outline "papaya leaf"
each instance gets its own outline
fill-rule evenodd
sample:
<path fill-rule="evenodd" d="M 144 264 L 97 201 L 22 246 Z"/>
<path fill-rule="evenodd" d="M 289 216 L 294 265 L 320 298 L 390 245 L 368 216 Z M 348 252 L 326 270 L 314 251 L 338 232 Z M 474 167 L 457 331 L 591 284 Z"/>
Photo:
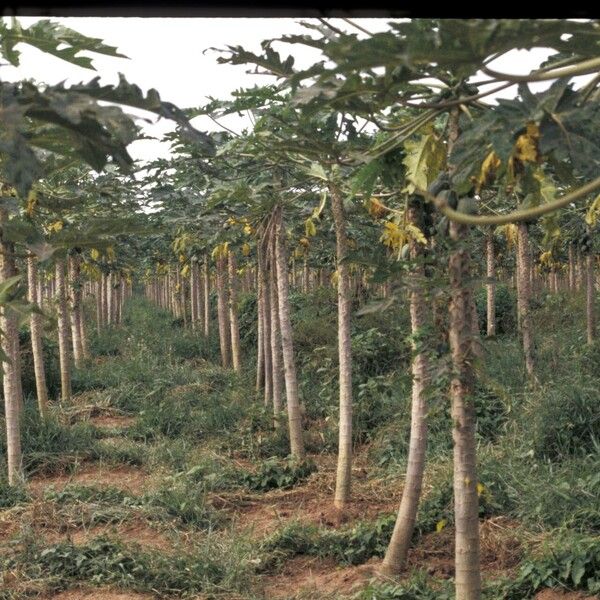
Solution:
<path fill-rule="evenodd" d="M 445 147 L 440 139 L 433 133 L 422 135 L 419 140 L 408 139 L 405 143 L 406 155 L 402 161 L 406 167 L 406 177 L 408 183 L 403 192 L 413 193 L 418 189 L 426 190 L 439 174 L 444 167 L 446 155 Z"/>

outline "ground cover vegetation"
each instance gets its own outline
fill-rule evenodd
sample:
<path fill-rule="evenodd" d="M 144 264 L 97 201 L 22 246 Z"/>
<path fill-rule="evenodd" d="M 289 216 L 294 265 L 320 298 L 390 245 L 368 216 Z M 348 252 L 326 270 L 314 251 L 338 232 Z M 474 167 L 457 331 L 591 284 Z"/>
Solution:
<path fill-rule="evenodd" d="M 600 139 L 600 30 L 596 21 L 418 19 L 392 23 L 384 33 L 345 33 L 324 20 L 306 23 L 307 35 L 264 41 L 260 55 L 234 45 L 218 52 L 218 62 L 250 65 L 273 81 L 193 109 L 181 109 L 123 79 L 116 85 L 46 86 L 32 82 L 1 83 L 0 316 L 3 375 L 0 486 L 0 600 L 92 598 L 259 598 L 384 600 L 593 599 L 600 593 L 600 353 L 596 334 Z M 2 57 L 18 65 L 18 44 L 28 43 L 83 67 L 93 67 L 81 51 L 119 56 L 117 49 L 44 20 L 24 29 L 16 22 L 0 25 Z M 137 172 L 126 146 L 141 134 L 125 107 L 146 109 L 176 122 L 171 160 L 156 160 Z M 514 48 L 551 48 L 550 58 L 527 76 L 497 72 L 492 61 Z M 253 127 L 242 132 L 200 133 L 189 120 L 206 113 L 217 123 L 226 113 L 249 112 Z M 308 70 L 295 70 L 293 56 L 275 51 L 309 44 L 324 56 Z M 489 102 L 492 92 L 515 86 L 513 99 Z M 548 80 L 548 89 L 534 94 L 528 84 Z"/>

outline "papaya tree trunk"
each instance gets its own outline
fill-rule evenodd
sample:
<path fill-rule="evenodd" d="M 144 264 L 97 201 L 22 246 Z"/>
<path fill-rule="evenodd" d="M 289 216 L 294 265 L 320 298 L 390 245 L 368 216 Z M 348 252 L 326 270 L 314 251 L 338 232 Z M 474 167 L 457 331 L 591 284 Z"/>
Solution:
<path fill-rule="evenodd" d="M 533 337 L 533 333 L 531 320 L 530 303 L 531 299 L 529 271 L 529 246 L 527 225 L 524 223 L 518 223 L 518 232 L 517 248 L 518 256 L 518 282 L 517 289 L 518 293 L 522 340 L 526 370 L 529 378 L 534 379 L 535 375 Z"/>
<path fill-rule="evenodd" d="M 95 288 L 96 290 L 96 319 L 97 333 L 99 334 L 101 330 L 102 326 L 102 282 L 101 278 L 96 284 Z"/>
<path fill-rule="evenodd" d="M 22 461 L 20 419 L 23 399 L 20 385 L 18 364 L 20 357 L 18 342 L 18 332 L 16 314 L 5 306 L 1 306 L 0 311 L 1 348 L 8 360 L 2 360 L 3 378 L 3 389 L 5 412 L 6 438 L 9 485 L 14 486 L 20 484 L 24 477 Z M 0 278 L 2 283 L 16 275 L 16 270 L 13 245 L 3 239 L 3 231 L 0 231 L 0 246 L 1 253 L 0 262 Z M 4 228 L 8 220 L 8 214 L 5 208 L 0 208 L 0 227 Z"/>
<path fill-rule="evenodd" d="M 453 376 L 450 387 L 453 443 L 453 471 L 455 530 L 455 582 L 456 600 L 479 600 L 481 596 L 480 551 L 478 510 L 475 428 L 476 422 L 473 400 L 475 380 L 474 364 L 475 360 L 473 339 L 474 335 L 472 313 L 473 302 L 470 282 L 470 257 L 465 243 L 468 238 L 468 228 L 455 222 L 450 222 L 450 237 L 457 247 L 451 250 L 448 265 L 450 291 L 449 320 L 449 339 L 452 358 Z M 458 107 L 451 110 L 449 117 L 449 155 L 459 134 Z"/>
<path fill-rule="evenodd" d="M 183 319 L 184 328 L 187 328 L 188 324 L 187 311 L 187 303 L 186 282 L 186 278 L 182 276 L 178 268 L 179 289 L 180 293 L 180 299 L 181 315 Z"/>
<path fill-rule="evenodd" d="M 346 229 L 346 221 L 340 189 L 331 184 L 330 189 L 336 239 L 336 263 L 338 275 L 338 340 L 339 374 L 339 432 L 338 457 L 334 503 L 337 508 L 343 508 L 350 499 L 352 462 L 352 360 L 351 337 L 351 308 L 349 270 L 346 260 L 348 251 L 348 243 Z"/>
<path fill-rule="evenodd" d="M 487 290 L 487 337 L 492 337 L 496 335 L 495 293 L 496 289 L 495 281 L 491 281 L 495 278 L 495 263 L 494 248 L 493 233 L 489 232 L 486 238 L 487 279 L 488 277 Z"/>
<path fill-rule="evenodd" d="M 216 281 L 217 295 L 218 322 L 220 346 L 223 367 L 228 368 L 231 366 L 230 329 L 227 306 L 226 269 L 225 263 L 226 257 L 219 255 L 216 261 L 216 267 L 217 277 Z"/>
<path fill-rule="evenodd" d="M 205 261 L 203 267 L 203 303 L 204 325 L 204 335 L 208 338 L 210 331 L 210 279 L 208 258 L 205 254 Z"/>
<path fill-rule="evenodd" d="M 41 314 L 34 312 L 30 315 L 30 326 L 32 350 L 36 387 L 37 400 L 39 412 L 42 419 L 46 419 L 48 412 L 48 395 L 45 372 L 43 349 Z M 38 274 L 36 258 L 31 252 L 27 257 L 28 279 L 28 298 L 29 302 L 39 307 L 40 303 L 38 293 Z"/>
<path fill-rule="evenodd" d="M 586 255 L 586 305 L 587 341 L 588 345 L 593 344 L 596 336 L 595 313 L 595 289 L 594 266 L 594 257 L 591 252 Z"/>
<path fill-rule="evenodd" d="M 427 356 L 417 341 L 422 335 L 427 323 L 427 307 L 423 290 L 424 272 L 422 265 L 416 264 L 411 270 L 409 291 L 413 357 L 412 364 L 412 394 L 410 439 L 406 473 L 402 497 L 394 529 L 381 569 L 384 574 L 396 575 L 404 569 L 414 530 L 421 494 L 426 458 L 427 436 L 427 412 L 426 391 L 429 384 L 429 366 Z M 409 206 L 408 219 L 411 224 L 418 226 L 420 220 L 417 206 Z M 418 243 L 413 240 L 410 244 L 410 255 L 412 260 L 417 260 L 422 253 Z"/>
<path fill-rule="evenodd" d="M 236 261 L 234 254 L 229 251 L 228 258 L 229 290 L 229 313 L 231 340 L 232 365 L 235 372 L 239 372 L 241 368 L 240 359 L 240 341 L 238 319 L 238 308 L 237 291 L 238 283 Z"/>
<path fill-rule="evenodd" d="M 260 273 L 261 267 L 259 260 L 258 265 L 259 275 L 257 289 L 257 353 L 256 376 L 255 388 L 258 396 L 264 384 L 264 342 L 263 338 L 264 320 L 264 295 Z"/>
<path fill-rule="evenodd" d="M 267 261 L 267 250 L 263 244 L 259 244 L 258 250 L 259 270 L 259 281 L 262 292 L 263 349 L 264 375 L 264 405 L 269 406 L 273 399 L 272 385 L 272 301 Z"/>
<path fill-rule="evenodd" d="M 302 279 L 303 285 L 303 291 L 306 295 L 309 291 L 310 287 L 309 274 L 308 261 L 306 257 L 305 256 L 303 263 L 303 275 Z"/>
<path fill-rule="evenodd" d="M 89 359 L 91 356 L 90 352 L 85 319 L 84 303 L 82 301 L 80 305 L 79 316 L 79 327 L 81 343 L 83 355 L 83 359 Z"/>
<path fill-rule="evenodd" d="M 583 286 L 584 272 L 584 262 L 583 257 L 581 251 L 577 248 L 576 255 L 576 291 L 580 292 Z"/>
<path fill-rule="evenodd" d="M 65 260 L 61 258 L 56 260 L 56 267 L 55 271 L 57 304 L 58 328 L 59 356 L 61 383 L 61 398 L 63 402 L 69 401 L 71 397 L 71 372 L 69 352 L 69 323 L 67 297 L 65 275 Z"/>
<path fill-rule="evenodd" d="M 102 317 L 102 323 L 105 328 L 109 323 L 108 300 L 108 275 L 103 271 L 101 281 L 101 295 Z"/>
<path fill-rule="evenodd" d="M 286 390 L 291 451 L 292 457 L 303 458 L 305 453 L 302 431 L 302 421 L 299 398 L 291 323 L 289 297 L 289 288 L 287 276 L 287 256 L 285 242 L 285 231 L 283 225 L 282 207 L 276 207 L 274 213 L 276 261 L 278 301 Z"/>
<path fill-rule="evenodd" d="M 191 312 L 190 316 L 192 329 L 197 330 L 199 318 L 198 311 L 199 306 L 198 281 L 198 266 L 195 260 L 191 262 L 190 277 L 190 308 Z"/>
<path fill-rule="evenodd" d="M 466 249 L 453 251 L 449 261 L 449 271 L 451 290 L 449 342 L 451 347 L 454 376 L 451 383 L 451 413 L 453 424 L 454 458 L 454 492 L 456 537 L 455 541 L 456 585 L 456 600 L 479 600 L 481 592 L 477 483 L 475 432 L 475 417 L 472 397 L 474 386 L 472 330 L 472 320 L 470 316 L 471 292 L 467 283 L 469 276 L 469 259 Z M 465 226 L 452 223 L 450 227 L 452 240 L 460 240 L 466 236 Z"/>
<path fill-rule="evenodd" d="M 81 368 L 83 360 L 83 349 L 81 341 L 80 321 L 80 317 L 79 313 L 80 309 L 79 276 L 79 268 L 78 257 L 72 255 L 67 258 L 69 286 L 70 311 L 69 315 L 70 321 L 74 363 L 76 368 Z"/>
<path fill-rule="evenodd" d="M 273 407 L 274 425 L 277 429 L 281 424 L 280 419 L 283 406 L 283 388 L 282 347 L 281 328 L 279 308 L 278 287 L 278 273 L 276 269 L 276 252 L 275 229 L 273 228 L 270 233 L 269 273 L 271 320 L 271 390 Z"/>

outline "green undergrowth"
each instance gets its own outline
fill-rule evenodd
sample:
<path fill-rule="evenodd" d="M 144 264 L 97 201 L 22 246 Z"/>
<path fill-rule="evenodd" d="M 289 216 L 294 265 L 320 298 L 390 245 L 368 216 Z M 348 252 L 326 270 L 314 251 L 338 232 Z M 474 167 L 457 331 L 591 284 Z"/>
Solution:
<path fill-rule="evenodd" d="M 4 569 L 18 569 L 22 580 L 60 590 L 84 582 L 172 596 L 255 597 L 250 590 L 260 575 L 277 572 L 296 555 L 333 560 L 340 565 L 357 565 L 383 556 L 394 526 L 395 513 L 334 529 L 292 521 L 257 542 L 233 536 L 228 514 L 211 503 L 212 498 L 257 495 L 304 484 L 316 470 L 315 462 L 291 460 L 285 415 L 282 428 L 274 429 L 272 412 L 255 394 L 253 369 L 256 352 L 256 296 L 251 293 L 240 295 L 240 324 L 245 366 L 240 374 L 221 368 L 216 327 L 207 341 L 200 333 L 183 330 L 181 322 L 137 297 L 126 304 L 123 326 L 89 333 L 94 359 L 72 375 L 75 397 L 70 405 L 53 404 L 50 418 L 43 422 L 38 418 L 30 381 L 23 419 L 24 468 L 28 476 L 74 471 L 84 462 L 141 467 L 156 474 L 157 486 L 136 495 L 113 486 L 67 485 L 63 490 L 47 489 L 44 502 L 53 503 L 64 517 L 81 524 L 116 523 L 137 516 L 198 535 L 194 551 L 168 556 L 97 538 L 78 547 L 68 544 L 47 545 L 25 537 L 2 559 Z M 523 558 L 512 579 L 485 582 L 485 600 L 526 600 L 546 586 L 598 593 L 600 510 L 600 426 L 598 406 L 600 383 L 600 345 L 586 346 L 582 327 L 583 297 L 551 296 L 538 297 L 533 312 L 539 385 L 527 384 L 516 328 L 514 289 L 499 285 L 497 294 L 498 336 L 483 340 L 484 356 L 472 400 L 477 416 L 478 471 L 480 519 L 504 517 L 523 533 Z M 367 450 L 367 479 L 401 487 L 406 467 L 410 421 L 410 327 L 406 304 L 402 300 L 385 312 L 372 312 L 352 320 L 354 429 L 354 445 Z M 307 449 L 311 454 L 336 453 L 338 408 L 336 290 L 323 289 L 305 295 L 294 291 L 290 297 Z M 453 525 L 452 440 L 444 358 L 437 347 L 431 351 L 434 379 L 429 391 L 427 469 L 413 543 Z M 454 598 L 450 583 L 416 570 L 400 582 L 373 583 L 357 593 L 357 600 L 442 600 Z M 0 471 L 0 510 L 28 504 L 32 500 L 25 488 L 10 488 Z M 136 417 L 128 427 L 96 427 L 84 419 L 99 410 Z M 485 329 L 484 292 L 476 293 L 482 333 Z M 5 463 L 4 426 L 0 433 L 0 460 Z M 54 362 L 56 349 L 50 339 L 45 348 Z M 2 590 L 0 600 L 24 598 Z M 550 540 L 542 548 L 528 540 Z"/>
<path fill-rule="evenodd" d="M 24 541 L 17 553 L 1 559 L 3 569 L 19 571 L 22 583 L 31 582 L 32 591 L 43 585 L 46 591 L 56 591 L 71 587 L 79 582 L 90 582 L 95 586 L 109 585 L 139 592 L 150 592 L 164 596 L 191 597 L 200 593 L 217 593 L 222 597 L 225 593 L 248 589 L 248 580 L 254 569 L 249 559 L 250 547 L 243 541 L 213 537 L 205 539 L 189 553 L 165 554 L 155 551 L 149 552 L 137 547 L 126 546 L 102 537 L 96 538 L 82 545 L 76 545 L 67 542 L 49 545 L 40 545 L 33 540 Z M 1 600 L 15 600 L 19 597 L 7 586 L 0 593 Z"/>
<path fill-rule="evenodd" d="M 175 520 L 182 526 L 205 530 L 211 530 L 225 525 L 227 520 L 224 514 L 213 508 L 207 500 L 206 493 L 202 486 L 193 485 L 188 482 L 167 478 L 158 489 L 136 496 L 115 487 L 100 487 L 70 484 L 59 490 L 47 488 L 44 495 L 45 500 L 54 502 L 65 509 L 76 507 L 89 509 L 79 514 L 90 514 L 95 522 L 110 522 L 126 520 L 128 514 L 126 509 L 134 510 L 152 520 Z"/>

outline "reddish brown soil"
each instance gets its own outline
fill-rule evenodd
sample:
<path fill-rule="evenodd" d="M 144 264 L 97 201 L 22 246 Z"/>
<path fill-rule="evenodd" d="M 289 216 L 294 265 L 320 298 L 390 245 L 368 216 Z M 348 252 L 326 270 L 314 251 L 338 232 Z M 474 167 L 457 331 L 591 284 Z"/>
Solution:
<path fill-rule="evenodd" d="M 90 417 L 89 421 L 97 427 L 114 428 L 123 428 L 131 426 L 136 421 L 135 417 L 123 415 L 111 415 L 105 414 L 96 416 Z"/>
<path fill-rule="evenodd" d="M 535 600 L 599 600 L 599 595 L 589 596 L 579 592 L 569 592 L 553 589 L 547 589 L 540 592 L 535 596 Z"/>
<path fill-rule="evenodd" d="M 263 592 L 266 598 L 290 598 L 292 594 L 301 593 L 303 598 L 307 597 L 322 598 L 329 594 L 345 595 L 356 591 L 359 586 L 365 585 L 368 580 L 374 576 L 374 563 L 367 563 L 362 565 L 349 567 L 341 567 L 332 560 L 324 560 L 308 557 L 296 557 L 286 563 L 282 571 L 276 575 L 264 578 Z"/>
<path fill-rule="evenodd" d="M 155 596 L 148 594 L 144 594 L 127 591 L 118 591 L 105 588 L 100 588 L 96 589 L 75 589 L 64 591 L 52 596 L 48 596 L 42 600 L 131 600 L 152 600 Z"/>
<path fill-rule="evenodd" d="M 149 476 L 137 467 L 124 465 L 110 468 L 93 464 L 86 464 L 74 474 L 63 474 L 39 477 L 35 477 L 29 482 L 28 486 L 32 494 L 39 497 L 46 487 L 52 486 L 56 489 L 61 489 L 71 483 L 100 486 L 112 486 L 139 495 L 148 490 L 149 486 Z"/>
<path fill-rule="evenodd" d="M 513 532 L 513 523 L 506 518 L 496 518 L 480 523 L 480 547 L 482 572 L 489 576 L 508 575 L 517 567 L 522 557 L 522 549 L 519 541 Z M 453 528 L 447 528 L 438 533 L 433 533 L 423 536 L 419 543 L 409 551 L 408 562 L 409 568 L 426 568 L 428 573 L 437 577 L 446 578 L 454 576 L 454 537 L 455 533 Z"/>
<path fill-rule="evenodd" d="M 166 535 L 154 529 L 142 521 L 136 521 L 117 524 L 103 524 L 86 529 L 82 528 L 68 528 L 63 531 L 51 528 L 41 531 L 46 543 L 56 543 L 68 540 L 77 545 L 81 545 L 96 537 L 105 536 L 126 543 L 138 544 L 144 548 L 150 548 L 166 552 L 173 549 L 173 544 Z"/>
<path fill-rule="evenodd" d="M 212 504 L 217 508 L 229 511 L 235 515 L 237 528 L 256 537 L 261 537 L 271 533 L 286 522 L 296 520 L 334 528 L 360 520 L 373 520 L 382 515 L 393 513 L 397 510 L 400 490 L 383 490 L 367 480 L 367 470 L 362 465 L 361 457 L 357 457 L 353 471 L 353 486 L 352 500 L 342 512 L 333 506 L 334 491 L 332 486 L 335 480 L 335 457 L 318 455 L 313 457 L 319 468 L 305 483 L 290 490 L 275 490 L 271 492 L 259 494 L 238 493 L 213 495 Z"/>

